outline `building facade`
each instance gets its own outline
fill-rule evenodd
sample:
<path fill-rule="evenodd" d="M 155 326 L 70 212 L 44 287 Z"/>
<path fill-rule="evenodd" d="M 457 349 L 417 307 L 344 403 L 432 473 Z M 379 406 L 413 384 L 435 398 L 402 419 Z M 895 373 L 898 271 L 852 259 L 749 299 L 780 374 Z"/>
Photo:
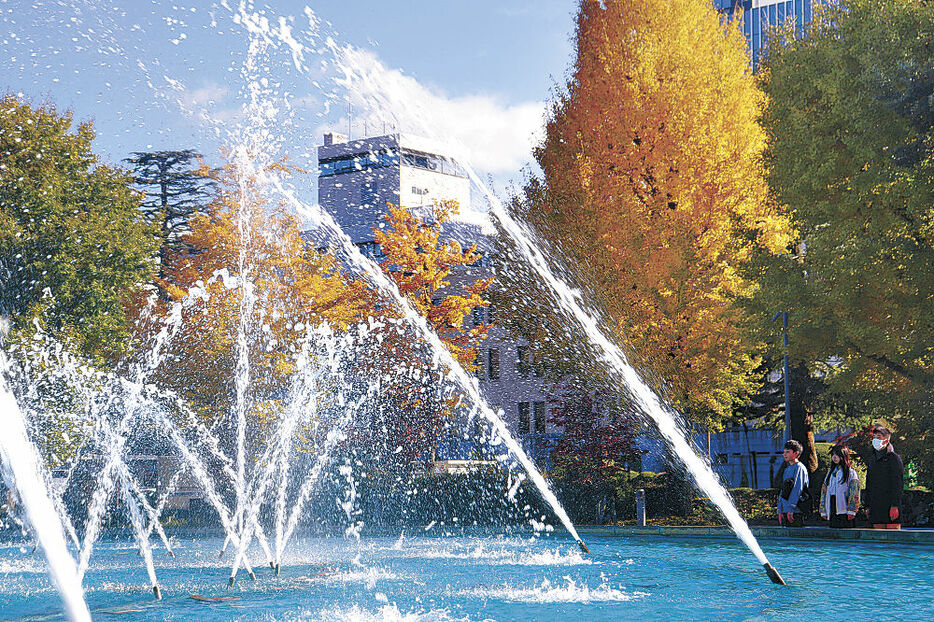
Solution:
<path fill-rule="evenodd" d="M 746 40 L 753 70 L 757 70 L 762 53 L 766 45 L 768 33 L 771 28 L 793 21 L 799 34 L 803 34 L 805 25 L 812 20 L 812 0 L 714 0 L 714 7 L 729 19 L 737 18 L 741 20 L 741 28 Z"/>
<path fill-rule="evenodd" d="M 318 199 L 320 206 L 329 212 L 354 243 L 372 254 L 375 238 L 373 230 L 380 225 L 388 212 L 386 205 L 390 203 L 416 212 L 429 208 L 435 201 L 456 200 L 465 210 L 470 204 L 470 183 L 466 173 L 452 158 L 444 156 L 440 146 L 427 139 L 404 134 L 393 134 L 349 141 L 342 135 L 329 133 L 324 135 L 324 144 L 318 148 Z"/>
<path fill-rule="evenodd" d="M 365 254 L 378 261 L 383 256 L 375 240 L 374 229 L 383 224 L 388 202 L 427 217 L 434 202 L 453 200 L 459 202 L 462 214 L 453 217 L 443 230 L 444 237 L 455 239 L 463 245 L 477 245 L 479 252 L 486 254 L 490 247 L 487 235 L 474 217 L 464 217 L 470 206 L 470 181 L 465 171 L 446 151 L 443 145 L 421 137 L 399 133 L 354 140 L 328 132 L 318 150 L 319 171 L 318 186 L 318 204 L 331 214 L 344 231 Z M 496 308 L 480 308 L 467 321 L 475 325 L 492 324 L 489 335 L 480 348 L 477 375 L 482 393 L 494 410 L 500 409 L 511 432 L 519 438 L 528 454 L 543 468 L 548 468 L 549 441 L 556 433 L 547 415 L 550 409 L 544 380 L 529 363 L 527 343 L 510 337 L 496 325 Z M 478 264 L 458 270 L 450 276 L 451 289 L 492 275 L 489 258 L 485 257 Z M 469 457 L 472 452 L 471 443 L 458 440 L 443 444 L 438 450 L 438 459 L 451 461 Z"/>

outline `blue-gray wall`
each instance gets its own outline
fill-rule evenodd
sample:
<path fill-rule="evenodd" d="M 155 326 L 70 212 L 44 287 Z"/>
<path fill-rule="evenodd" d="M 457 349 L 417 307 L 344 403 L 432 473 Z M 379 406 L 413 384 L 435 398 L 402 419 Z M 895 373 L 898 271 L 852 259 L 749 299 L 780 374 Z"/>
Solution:
<path fill-rule="evenodd" d="M 791 19 L 795 21 L 799 33 L 803 33 L 804 25 L 812 20 L 812 0 L 713 0 L 716 9 L 731 19 L 739 15 L 741 8 L 742 29 L 751 58 L 753 70 L 757 70 L 760 58 L 767 39 L 767 34 L 770 27 L 782 24 Z"/>

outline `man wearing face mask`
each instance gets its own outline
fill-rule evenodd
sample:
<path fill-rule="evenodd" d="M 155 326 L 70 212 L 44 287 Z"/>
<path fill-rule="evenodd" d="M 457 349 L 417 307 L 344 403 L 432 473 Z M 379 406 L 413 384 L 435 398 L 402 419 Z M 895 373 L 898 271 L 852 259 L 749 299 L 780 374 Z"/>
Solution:
<path fill-rule="evenodd" d="M 869 520 L 875 529 L 900 529 L 900 509 L 902 498 L 904 469 L 902 460 L 891 445 L 891 431 L 884 427 L 877 426 L 873 428 L 873 450 L 867 461 L 866 503 Z"/>

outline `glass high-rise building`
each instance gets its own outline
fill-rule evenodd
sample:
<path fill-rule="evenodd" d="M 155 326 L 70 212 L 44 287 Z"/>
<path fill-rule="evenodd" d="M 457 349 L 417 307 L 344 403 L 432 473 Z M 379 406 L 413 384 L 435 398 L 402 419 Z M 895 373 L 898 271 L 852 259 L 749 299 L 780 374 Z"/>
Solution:
<path fill-rule="evenodd" d="M 812 0 L 714 0 L 715 8 L 730 19 L 741 14 L 741 28 L 746 39 L 753 69 L 757 70 L 762 51 L 765 46 L 768 32 L 770 28 L 793 20 L 799 32 L 803 33 L 804 25 L 812 20 Z"/>

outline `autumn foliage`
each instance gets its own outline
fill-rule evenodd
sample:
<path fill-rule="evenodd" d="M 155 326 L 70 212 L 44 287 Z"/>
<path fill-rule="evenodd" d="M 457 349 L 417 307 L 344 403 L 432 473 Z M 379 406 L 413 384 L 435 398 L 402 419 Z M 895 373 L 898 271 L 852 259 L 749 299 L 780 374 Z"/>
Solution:
<path fill-rule="evenodd" d="M 613 407 L 612 400 L 600 391 L 586 388 L 580 379 L 567 379 L 555 385 L 553 393 L 549 397 L 550 402 L 556 405 L 550 413 L 551 422 L 564 432 L 554 443 L 551 455 L 556 475 L 566 482 L 585 487 L 601 490 L 612 488 L 623 474 L 638 466 L 643 451 L 637 446 L 637 436 L 640 426 L 637 418 Z"/>
<path fill-rule="evenodd" d="M 475 308 L 488 306 L 489 302 L 483 296 L 493 279 L 464 280 L 452 288 L 451 277 L 452 271 L 472 265 L 481 258 L 475 245 L 464 249 L 455 239 L 442 240 L 443 225 L 460 209 L 455 201 L 444 201 L 434 204 L 430 223 L 404 208 L 388 205 L 389 212 L 385 219 L 386 228 L 374 228 L 376 240 L 386 257 L 381 264 L 398 286 L 400 291 L 427 320 L 429 325 L 438 335 L 454 357 L 469 372 L 474 372 L 477 348 L 487 335 L 488 325 L 465 327 L 465 319 Z"/>
<path fill-rule="evenodd" d="M 485 293 L 491 282 L 489 278 L 473 279 L 465 270 L 481 258 L 474 245 L 465 249 L 457 240 L 445 239 L 444 226 L 459 208 L 455 201 L 435 203 L 428 219 L 403 208 L 389 205 L 383 228 L 374 228 L 375 238 L 385 256 L 380 265 L 396 283 L 400 291 L 425 318 L 457 361 L 469 372 L 475 371 L 478 346 L 487 336 L 489 325 L 467 326 L 466 320 L 474 309 L 489 305 Z M 453 417 L 458 398 L 445 378 L 445 370 L 424 370 L 417 364 L 413 374 L 398 370 L 412 367 L 412 362 L 428 358 L 423 345 L 417 337 L 406 331 L 392 334 L 384 343 L 382 366 L 394 368 L 396 378 L 385 394 L 393 405 L 389 414 L 382 419 L 384 440 L 389 448 L 402 447 L 402 458 L 410 459 L 433 450 L 445 427 Z"/>
<path fill-rule="evenodd" d="M 171 253 L 158 284 L 168 295 L 169 301 L 154 300 L 156 322 L 143 323 L 149 339 L 164 323 L 174 303 L 183 302 L 182 323 L 160 372 L 159 385 L 175 390 L 206 422 L 217 422 L 229 414 L 234 403 L 239 337 L 246 335 L 250 372 L 248 403 L 251 430 L 262 432 L 280 409 L 276 402 L 287 394 L 289 380 L 296 370 L 297 346 L 307 329 L 325 323 L 333 330 L 342 332 L 363 319 L 374 318 L 385 333 L 378 350 L 356 361 L 356 372 L 372 378 L 385 375 L 383 402 L 384 447 L 404 446 L 406 459 L 425 454 L 433 448 L 458 399 L 443 380 L 444 370 L 429 370 L 425 347 L 398 315 L 398 310 L 371 290 L 364 281 L 350 277 L 333 255 L 316 251 L 303 239 L 296 216 L 267 202 L 254 178 L 244 179 L 232 165 L 218 173 L 219 194 L 204 213 L 192 219 L 182 250 Z M 476 250 L 443 238 L 442 227 L 458 208 L 453 202 L 435 205 L 429 222 L 392 205 L 384 227 L 375 230 L 385 257 L 382 266 L 459 361 L 472 371 L 478 344 L 485 338 L 487 326 L 465 327 L 465 320 L 475 307 L 489 304 L 482 296 L 490 280 L 472 280 L 452 285 L 452 273 L 479 260 Z"/>
<path fill-rule="evenodd" d="M 783 251 L 790 240 L 788 222 L 769 199 L 762 164 L 765 136 L 757 121 L 766 102 L 748 68 L 744 40 L 736 25 L 723 24 L 707 0 L 582 0 L 577 23 L 577 58 L 566 92 L 555 102 L 537 158 L 544 172 L 543 181 L 529 184 L 527 216 L 547 239 L 564 250 L 577 277 L 592 290 L 622 338 L 632 346 L 642 365 L 664 378 L 671 397 L 696 418 L 714 424 L 754 387 L 755 347 L 743 337 L 744 316 L 735 302 L 751 294 L 755 287 L 743 270 L 758 253 Z"/>
<path fill-rule="evenodd" d="M 164 384 L 174 388 L 211 421 L 224 416 L 233 401 L 238 332 L 243 312 L 250 356 L 252 413 L 263 419 L 270 410 L 270 401 L 281 395 L 290 375 L 295 373 L 296 345 L 308 328 L 327 322 L 334 330 L 341 330 L 372 312 L 374 298 L 362 282 L 348 278 L 332 255 L 315 252 L 302 238 L 297 217 L 275 206 L 268 206 L 253 180 L 237 180 L 237 170 L 232 166 L 219 173 L 220 192 L 204 214 L 197 215 L 190 223 L 191 232 L 184 238 L 186 250 L 170 254 L 161 285 L 175 302 L 185 301 L 181 329 L 172 343 L 171 362 L 164 369 Z M 245 279 L 252 303 L 244 305 Z"/>

